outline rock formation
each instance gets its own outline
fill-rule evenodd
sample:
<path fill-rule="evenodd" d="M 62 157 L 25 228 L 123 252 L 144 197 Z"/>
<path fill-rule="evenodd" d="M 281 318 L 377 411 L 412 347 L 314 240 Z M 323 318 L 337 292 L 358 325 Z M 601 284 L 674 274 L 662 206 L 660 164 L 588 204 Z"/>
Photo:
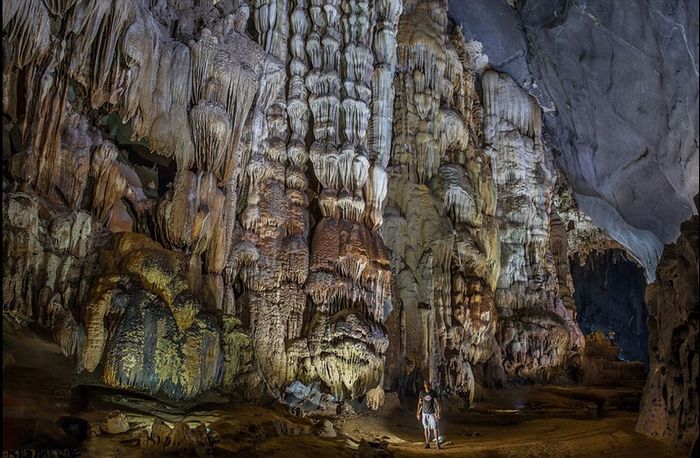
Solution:
<path fill-rule="evenodd" d="M 700 220 L 697 215 L 682 225 L 681 234 L 676 242 L 665 246 L 656 274 L 655 282 L 647 286 L 645 297 L 649 310 L 649 353 L 650 363 L 649 372 L 640 407 L 640 414 L 636 428 L 639 432 L 673 442 L 689 450 L 698 448 L 698 414 L 699 410 L 698 383 L 700 364 L 698 349 L 698 307 L 700 303 L 698 263 L 700 235 Z M 700 201 L 696 195 L 695 206 Z"/>
<path fill-rule="evenodd" d="M 504 367 L 507 374 L 529 376 L 551 367 L 565 364 L 568 358 L 583 348 L 583 337 L 575 321 L 566 263 L 568 258 L 566 246 L 556 246 L 565 242 L 556 213 L 552 213 L 553 175 L 546 161 L 541 135 L 541 123 L 540 112 L 535 100 L 526 94 L 509 76 L 488 70 L 482 77 L 484 97 L 484 129 L 487 152 L 492 159 L 495 180 L 498 188 L 497 212 L 500 238 L 501 270 L 495 294 L 495 300 L 498 313 L 498 340 L 501 348 Z M 550 224 L 555 232 L 559 229 L 559 237 L 550 239 Z M 554 259 L 553 248 L 560 259 Z M 566 305 L 563 298 L 569 298 Z"/>
<path fill-rule="evenodd" d="M 381 384 L 387 339 L 382 323 L 391 307 L 391 275 L 386 247 L 377 230 L 382 225 L 381 210 L 386 189 L 386 177 L 381 148 L 388 147 L 393 94 L 389 78 L 393 73 L 395 32 L 402 6 L 396 0 L 373 3 L 374 11 L 364 2 L 332 1 L 325 4 L 321 14 L 319 2 L 311 2 L 306 48 L 310 64 L 306 78 L 309 105 L 313 122 L 309 155 L 318 184 L 316 201 L 320 215 L 312 236 L 308 278 L 306 289 L 312 302 L 309 343 L 309 360 L 318 377 L 330 387 L 334 395 L 341 398 L 346 391 L 354 398 Z"/>
<path fill-rule="evenodd" d="M 596 254 L 601 255 L 610 250 L 617 250 L 636 261 L 639 265 L 643 266 L 642 262 L 637 259 L 633 253 L 627 250 L 593 222 L 589 216 L 582 212 L 575 198 L 570 184 L 563 173 L 556 173 L 555 191 L 552 198 L 552 211 L 550 215 L 550 225 L 551 239 L 554 244 L 552 248 L 553 254 L 566 248 L 566 258 L 584 262 L 592 255 Z M 563 273 L 558 265 L 558 271 Z M 562 237 L 565 232 L 566 240 Z"/>
<path fill-rule="evenodd" d="M 499 268 L 498 249 L 498 230 L 495 218 L 496 192 L 489 161 L 482 148 L 481 107 L 462 37 L 457 30 L 449 31 L 444 2 L 406 2 L 398 31 L 394 140 L 388 164 L 388 191 L 382 231 L 391 253 L 391 264 L 398 292 L 390 336 L 390 352 L 394 363 L 387 370 L 390 386 L 405 386 L 410 377 L 429 378 L 447 394 L 455 395 L 469 403 L 474 395 L 473 365 L 483 363 L 492 355 L 496 316 L 493 300 L 493 291 Z"/>
<path fill-rule="evenodd" d="M 220 340 L 221 331 L 214 317 L 202 310 L 201 303 L 189 288 L 183 274 L 184 258 L 180 253 L 162 249 L 158 243 L 141 234 L 122 232 L 113 237 L 103 253 L 101 275 L 94 281 L 83 311 L 85 338 L 78 360 L 78 368 L 92 372 L 101 362 L 103 378 L 108 385 L 138 388 L 154 393 L 162 391 L 175 398 L 190 397 L 220 383 L 223 361 Z"/>
<path fill-rule="evenodd" d="M 692 200 L 698 189 L 700 114 L 698 99 L 700 33 L 697 25 L 700 13 L 695 3 L 638 0 L 622 11 L 618 4 L 604 0 L 549 0 L 527 1 L 501 0 L 451 0 L 450 15 L 462 27 L 469 47 L 478 57 L 480 64 L 510 75 L 523 89 L 536 98 L 543 111 L 543 127 L 549 146 L 555 150 L 554 160 L 567 177 L 580 209 L 639 260 L 651 281 L 664 244 L 672 242 L 678 237 L 680 224 L 695 213 Z"/>
<path fill-rule="evenodd" d="M 264 390 L 277 397 L 292 379 L 321 379 L 337 398 L 362 396 L 370 390 L 379 403 L 387 338 L 382 323 L 391 309 L 392 279 L 387 250 L 379 233 L 387 184 L 385 168 L 390 154 L 397 27 L 401 2 L 243 1 L 188 3 L 127 0 L 116 2 L 10 2 L 4 9 L 5 78 L 8 83 L 2 102 L 12 133 L 8 188 L 6 222 L 5 301 L 9 315 L 48 326 L 81 370 L 101 370 L 106 383 L 188 398 L 212 386 L 233 386 L 245 371 L 249 396 L 260 396 Z"/>
<path fill-rule="evenodd" d="M 514 379 L 548 380 L 554 373 L 580 361 L 585 339 L 578 327 L 569 258 L 620 246 L 598 229 L 582 211 L 577 176 L 570 182 L 555 169 L 555 153 L 546 144 L 541 107 L 514 78 L 484 66 L 484 57 L 449 18 L 446 0 L 104 0 L 11 0 L 3 3 L 4 227 L 3 296 L 4 318 L 45 327 L 79 371 L 98 373 L 106 385 L 184 401 L 213 389 L 254 399 L 287 400 L 297 411 L 310 404 L 330 414 L 356 400 L 375 410 L 384 403 L 386 389 L 413 396 L 417 383 L 429 378 L 450 404 L 471 404 L 479 385 L 495 385 Z M 666 283 L 650 288 L 651 314 L 659 323 L 651 335 L 675 346 L 694 336 L 690 312 L 678 312 L 678 324 L 664 323 L 658 302 Z M 668 371 L 649 379 L 652 393 L 691 372 L 660 344 L 651 354 Z M 183 423 L 172 431 L 156 423 L 142 440 L 145 446 L 162 449 L 167 438 L 185 450 L 192 432 Z M 674 407 L 696 402 L 675 388 L 649 404 L 671 421 L 688 421 Z M 666 430 L 686 438 L 685 422 Z M 661 263 L 660 279 L 674 267 Z M 645 253 L 634 258 L 649 266 Z M 678 307 L 690 303 L 678 295 Z"/>
<path fill-rule="evenodd" d="M 500 267 L 496 187 L 511 185 L 491 167 L 491 158 L 483 148 L 482 110 L 471 60 L 460 32 L 448 24 L 445 2 L 397 2 L 293 1 L 223 2 L 196 9 L 165 2 L 153 9 L 138 0 L 126 0 L 118 5 L 71 3 L 49 10 L 42 2 L 11 3 L 5 24 L 10 63 L 4 72 L 13 89 L 5 92 L 4 107 L 19 134 L 11 160 L 13 181 L 28 197 L 12 194 L 14 205 L 42 200 L 56 214 L 80 209 L 88 227 L 73 237 L 87 247 L 73 258 L 76 286 L 55 285 L 54 274 L 34 271 L 23 253 L 32 252 L 31 265 L 53 265 L 41 256 L 56 250 L 41 232 L 45 216 L 21 222 L 18 208 L 11 210 L 6 244 L 18 252 L 5 263 L 11 310 L 29 319 L 44 319 L 49 301 L 57 321 L 68 354 L 78 357 L 78 368 L 93 371 L 101 364 L 105 382 L 186 398 L 216 384 L 231 386 L 239 370 L 250 376 L 251 396 L 278 395 L 292 380 L 321 380 L 336 398 L 368 396 L 369 404 L 382 403 L 382 386 L 397 386 L 414 370 L 435 381 L 440 388 L 469 402 L 474 392 L 474 370 L 512 342 L 496 340 L 497 305 L 507 312 L 510 306 L 493 300 Z M 523 230 L 538 234 L 530 266 L 546 263 L 549 184 L 540 181 L 535 226 Z M 556 318 L 534 357 L 544 366 L 560 363 L 571 340 Z M 111 112 L 130 130 L 130 138 L 103 129 Z M 524 146 L 512 153 L 534 156 L 532 167 L 542 167 L 542 150 Z M 142 354 L 139 372 L 126 361 L 153 344 L 156 354 Z M 521 128 L 523 138 L 539 142 L 539 126 Z M 157 156 L 165 158 L 168 169 L 143 167 Z M 386 351 L 397 358 L 383 377 Z M 497 97 L 486 98 L 493 116 L 508 116 L 492 106 Z M 108 257 L 97 262 L 88 255 L 98 248 Z M 522 122 L 540 123 L 538 113 L 525 114 Z M 205 371 L 175 379 L 193 366 Z M 505 364 L 516 357 L 510 344 Z M 525 265 L 503 258 L 515 270 Z M 163 334 L 150 335 L 152 327 L 163 327 Z M 176 349 L 172 361 L 160 355 Z M 518 337 L 524 345 L 533 345 L 525 335 Z M 30 24 L 41 33 L 28 36 Z M 40 121 L 51 128 L 37 130 Z"/>
<path fill-rule="evenodd" d="M 596 331 L 586 335 L 585 348 L 581 365 L 581 380 L 584 385 L 613 386 L 622 386 L 630 388 L 641 388 L 645 381 L 646 375 L 644 364 L 639 361 L 624 361 L 620 360 L 621 349 L 603 333 Z"/>

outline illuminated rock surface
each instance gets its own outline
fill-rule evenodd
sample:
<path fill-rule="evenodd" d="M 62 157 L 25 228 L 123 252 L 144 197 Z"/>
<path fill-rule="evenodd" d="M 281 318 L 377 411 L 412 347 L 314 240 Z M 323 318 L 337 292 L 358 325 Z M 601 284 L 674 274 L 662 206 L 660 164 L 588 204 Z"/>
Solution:
<path fill-rule="evenodd" d="M 441 0 L 98 0 L 16 0 L 3 3 L 3 254 L 3 317 L 15 333 L 37 330 L 54 340 L 81 379 L 105 389 L 182 405 L 214 395 L 253 402 L 281 401 L 296 414 L 330 418 L 411 403 L 423 380 L 429 380 L 452 409 L 476 405 L 486 389 L 522 382 L 574 383 L 586 374 L 586 340 L 576 321 L 576 297 L 570 266 L 610 249 L 623 250 L 652 277 L 662 243 L 671 241 L 699 185 L 686 172 L 697 165 L 697 131 L 687 126 L 698 92 L 677 90 L 676 78 L 660 85 L 670 105 L 662 123 L 643 112 L 631 119 L 632 97 L 613 76 L 606 93 L 621 109 L 617 125 L 606 103 L 598 123 L 589 123 L 600 95 L 584 101 L 589 86 L 570 87 L 573 54 L 552 46 L 551 31 L 561 26 L 573 50 L 593 26 L 570 23 L 584 10 L 578 5 L 549 9 L 568 13 L 550 25 L 545 4 L 470 1 L 467 8 Z M 697 418 L 697 400 L 666 386 L 692 374 L 697 364 L 670 364 L 676 347 L 694 336 L 686 291 L 692 280 L 649 287 L 652 368 L 673 366 L 672 374 L 651 372 L 640 429 L 689 447 L 689 419 Z M 209 422 L 207 428 L 153 414 L 138 420 L 139 434 L 128 439 L 153 452 L 206 453 L 216 442 Z M 490 50 L 495 39 L 508 48 L 525 35 L 532 55 L 508 57 Z M 617 127 L 638 146 L 646 139 L 651 152 L 621 148 L 619 157 L 599 148 L 622 145 L 613 134 Z M 691 51 L 674 49 L 662 72 L 676 64 L 684 76 Z M 658 276 L 668 276 L 686 251 L 662 258 Z M 676 18 L 686 42 L 694 41 L 681 9 L 661 15 Z M 602 7 L 593 7 L 596 24 L 620 23 Z M 122 433 L 128 420 L 116 413 L 104 428 Z M 385 443 L 357 443 L 358 453 L 386 450 Z M 643 48 L 662 39 L 653 20 L 653 40 L 644 35 Z M 667 179 L 652 200 L 649 189 L 661 175 Z M 82 430 L 82 421 L 64 417 L 64 428 Z M 527 77 L 536 73 L 548 86 L 539 89 Z M 298 432 L 297 426 L 275 421 L 273 427 Z M 473 23 L 485 11 L 495 13 L 476 28 Z M 618 71 L 629 58 L 610 58 Z M 556 115 L 546 107 L 547 96 L 556 103 Z M 526 28 L 497 27 L 500 20 Z M 323 436 L 341 430 L 323 425 Z M 473 35 L 490 29 L 488 38 Z"/>

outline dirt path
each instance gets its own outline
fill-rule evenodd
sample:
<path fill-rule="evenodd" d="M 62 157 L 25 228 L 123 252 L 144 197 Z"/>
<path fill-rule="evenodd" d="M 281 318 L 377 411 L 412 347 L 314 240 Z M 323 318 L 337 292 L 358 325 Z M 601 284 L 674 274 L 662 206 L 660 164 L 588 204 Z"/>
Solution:
<path fill-rule="evenodd" d="M 447 444 L 440 450 L 423 448 L 422 428 L 413 411 L 395 408 L 388 412 L 380 412 L 348 419 L 338 424 L 340 432 L 358 441 L 362 438 L 383 440 L 389 443 L 388 449 L 396 456 L 524 457 L 603 457 L 607 458 L 646 457 L 683 457 L 682 453 L 669 445 L 634 432 L 637 413 L 616 409 L 615 402 L 625 390 L 607 389 L 565 388 L 554 390 L 535 386 L 525 388 L 509 389 L 487 392 L 474 410 L 465 412 L 452 411 L 443 415 L 440 432 Z M 607 406 L 597 420 L 590 415 L 591 399 L 598 399 L 600 404 Z"/>
<path fill-rule="evenodd" d="M 390 419 L 375 417 L 358 418 L 346 422 L 340 430 L 354 438 L 373 437 L 381 433 L 390 444 L 389 449 L 397 456 L 513 457 L 612 457 L 617 458 L 646 456 L 653 457 L 675 457 L 684 456 L 666 444 L 640 435 L 634 432 L 635 415 L 631 413 L 617 414 L 598 420 L 575 420 L 554 418 L 528 421 L 514 425 L 470 425 L 466 427 L 456 419 L 447 418 L 442 422 L 447 443 L 442 450 L 423 449 L 422 432 L 417 421 L 412 422 L 409 413 L 404 416 L 405 422 L 398 422 L 396 418 Z M 476 432 L 477 436 L 460 435 L 466 428 L 468 435 Z"/>

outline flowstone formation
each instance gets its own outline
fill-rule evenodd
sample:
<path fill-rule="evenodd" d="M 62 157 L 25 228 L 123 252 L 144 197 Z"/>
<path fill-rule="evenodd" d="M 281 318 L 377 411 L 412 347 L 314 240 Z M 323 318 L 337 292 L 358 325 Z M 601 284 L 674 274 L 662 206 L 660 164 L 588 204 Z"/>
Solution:
<path fill-rule="evenodd" d="M 122 231 L 113 237 L 103 253 L 103 274 L 94 281 L 83 311 L 85 338 L 78 360 L 78 368 L 92 372 L 101 362 L 103 378 L 108 385 L 141 389 L 153 393 L 163 391 L 175 398 L 188 398 L 218 384 L 221 380 L 223 359 L 220 341 L 221 331 L 214 317 L 202 309 L 202 305 L 189 288 L 183 275 L 184 257 L 178 252 L 166 250 L 145 235 Z"/>
<path fill-rule="evenodd" d="M 574 319 L 575 315 L 567 263 L 566 235 L 561 233 L 560 217 L 551 209 L 555 176 L 546 160 L 542 134 L 540 110 L 535 99 L 529 96 L 507 75 L 487 70 L 482 77 L 484 108 L 484 140 L 487 146 L 487 153 L 491 159 L 498 191 L 497 213 L 499 228 L 501 259 L 501 269 L 495 294 L 495 301 L 499 316 L 497 335 L 502 354 L 504 369 L 509 376 L 546 376 L 549 368 L 563 365 L 583 348 L 583 336 Z"/>
<path fill-rule="evenodd" d="M 681 226 L 681 234 L 675 243 L 666 245 L 657 269 L 655 282 L 647 286 L 645 297 L 649 310 L 649 373 L 640 406 L 640 414 L 636 427 L 637 431 L 675 443 L 695 453 L 698 449 L 698 414 L 699 410 L 698 381 L 700 374 L 700 357 L 698 353 L 698 332 L 699 328 L 697 307 L 700 303 L 698 262 L 699 258 L 698 244 L 700 240 L 700 220 L 696 214 Z M 695 196 L 695 206 L 699 205 L 699 197 Z"/>
<path fill-rule="evenodd" d="M 443 395 L 470 404 L 479 384 L 495 384 L 509 377 L 546 378 L 550 369 L 568 364 L 584 343 L 576 324 L 568 256 L 598 242 L 581 242 L 585 221 L 558 186 L 541 138 L 540 108 L 508 76 L 485 70 L 459 30 L 447 18 L 447 1 L 352 0 L 88 1 L 49 2 L 30 0 L 3 4 L 5 161 L 4 308 L 6 318 L 46 326 L 79 370 L 99 373 L 106 384 L 185 400 L 210 389 L 241 392 L 246 398 L 281 398 L 289 386 L 313 386 L 334 402 L 355 399 L 375 408 L 383 403 L 385 389 L 413 395 L 415 382 L 430 378 Z"/>
<path fill-rule="evenodd" d="M 391 253 L 391 265 L 396 278 L 397 306 L 392 317 L 389 350 L 393 360 L 387 371 L 389 387 L 411 395 L 411 384 L 422 377 L 431 380 L 445 395 L 452 395 L 468 404 L 473 399 L 475 379 L 473 366 L 482 364 L 492 356 L 496 318 L 493 295 L 499 267 L 498 248 L 498 230 L 495 217 L 496 191 L 488 158 L 481 147 L 481 106 L 461 34 L 456 30 L 449 30 L 445 2 L 405 2 L 398 33 L 394 139 L 387 169 L 389 173 L 387 203 L 382 231 Z"/>
<path fill-rule="evenodd" d="M 364 2 L 338 1 L 323 2 L 311 1 L 307 20 L 297 8 L 296 23 L 299 34 L 306 33 L 305 48 L 309 63 L 301 61 L 301 52 L 297 53 L 295 62 L 306 84 L 308 109 L 313 128 L 309 133 L 308 154 L 317 184 L 314 197 L 318 220 L 312 235 L 306 291 L 311 298 L 307 365 L 340 399 L 347 393 L 354 399 L 381 384 L 387 338 L 382 323 L 391 307 L 391 275 L 386 247 L 377 230 L 382 225 L 381 210 L 386 189 L 386 174 L 382 157 L 388 150 L 393 94 L 390 78 L 393 73 L 395 31 L 402 5 L 397 1 Z"/>

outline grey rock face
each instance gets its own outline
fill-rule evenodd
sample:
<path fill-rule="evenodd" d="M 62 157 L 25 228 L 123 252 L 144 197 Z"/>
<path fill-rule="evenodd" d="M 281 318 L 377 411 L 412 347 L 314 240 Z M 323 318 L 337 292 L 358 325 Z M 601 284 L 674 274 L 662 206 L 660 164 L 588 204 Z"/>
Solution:
<path fill-rule="evenodd" d="M 670 243 L 678 236 L 680 223 L 693 215 L 692 197 L 698 192 L 698 7 L 692 2 L 637 1 L 622 5 L 603 1 L 552 1 L 526 2 L 516 9 L 501 1 L 450 2 L 451 16 L 464 27 L 465 38 L 481 42 L 493 68 L 508 73 L 536 98 L 543 108 L 546 140 L 556 150 L 555 159 L 572 184 L 580 208 L 637 257 L 646 268 L 648 278 L 652 280 L 663 243 Z"/>
<path fill-rule="evenodd" d="M 455 22 L 462 25 L 465 40 L 479 42 L 483 47 L 482 52 L 488 57 L 488 65 L 496 71 L 508 74 L 522 86 L 538 99 L 539 103 L 544 106 L 550 103 L 547 94 L 533 86 L 533 77 L 528 65 L 527 56 L 527 43 L 518 11 L 511 6 L 504 0 L 484 0 L 464 1 L 454 0 L 449 2 L 449 8 L 448 13 Z"/>

